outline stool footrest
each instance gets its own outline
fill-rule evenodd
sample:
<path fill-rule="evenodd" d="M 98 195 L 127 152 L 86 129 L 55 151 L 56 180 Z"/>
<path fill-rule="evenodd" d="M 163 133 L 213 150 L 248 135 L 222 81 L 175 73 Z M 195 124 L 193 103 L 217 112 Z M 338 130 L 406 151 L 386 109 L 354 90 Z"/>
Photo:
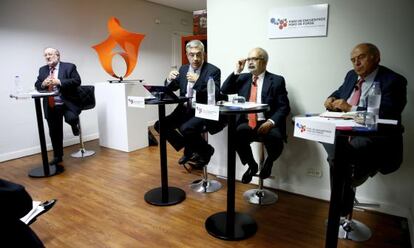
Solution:
<path fill-rule="evenodd" d="M 268 205 L 276 203 L 278 199 L 278 195 L 275 193 L 269 190 L 265 189 L 252 189 L 247 191 L 246 191 L 243 196 L 246 201 L 253 204 L 262 205 Z"/>
<path fill-rule="evenodd" d="M 215 192 L 222 188 L 222 184 L 218 181 L 217 180 L 203 179 L 199 179 L 194 181 L 190 184 L 190 187 L 193 191 L 201 193 L 210 193 Z"/>
<path fill-rule="evenodd" d="M 95 151 L 90 150 L 80 149 L 79 151 L 71 154 L 71 157 L 78 158 L 88 157 L 94 155 L 95 153 Z"/>
<path fill-rule="evenodd" d="M 338 238 L 343 239 L 347 239 L 352 240 L 358 242 L 362 242 L 368 240 L 372 235 L 372 233 L 370 229 L 364 224 L 363 223 L 356 220 L 341 219 L 340 225 L 339 227 Z"/>

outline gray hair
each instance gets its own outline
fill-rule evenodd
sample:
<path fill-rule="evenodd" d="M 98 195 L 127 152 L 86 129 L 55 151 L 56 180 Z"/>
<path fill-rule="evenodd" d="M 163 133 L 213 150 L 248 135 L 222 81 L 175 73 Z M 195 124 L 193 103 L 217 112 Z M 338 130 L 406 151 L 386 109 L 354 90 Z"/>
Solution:
<path fill-rule="evenodd" d="M 204 45 L 200 40 L 193 40 L 189 41 L 186 45 L 186 51 L 188 51 L 188 49 L 193 48 L 200 48 L 202 50 L 203 54 L 205 50 Z"/>
<path fill-rule="evenodd" d="M 53 49 L 54 50 L 56 55 L 60 58 L 60 51 L 58 49 L 51 47 L 47 47 L 43 50 L 46 51 L 48 49 Z"/>

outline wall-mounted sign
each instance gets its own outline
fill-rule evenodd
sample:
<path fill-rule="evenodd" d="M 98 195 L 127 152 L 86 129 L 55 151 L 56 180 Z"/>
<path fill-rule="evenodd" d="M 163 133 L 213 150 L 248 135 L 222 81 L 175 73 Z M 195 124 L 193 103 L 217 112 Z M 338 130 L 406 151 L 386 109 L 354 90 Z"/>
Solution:
<path fill-rule="evenodd" d="M 276 8 L 269 10 L 268 29 L 268 38 L 283 38 L 302 37 L 325 36 L 327 35 L 328 11 L 328 4 L 319 4 L 315 5 L 303 6 L 298 7 Z"/>

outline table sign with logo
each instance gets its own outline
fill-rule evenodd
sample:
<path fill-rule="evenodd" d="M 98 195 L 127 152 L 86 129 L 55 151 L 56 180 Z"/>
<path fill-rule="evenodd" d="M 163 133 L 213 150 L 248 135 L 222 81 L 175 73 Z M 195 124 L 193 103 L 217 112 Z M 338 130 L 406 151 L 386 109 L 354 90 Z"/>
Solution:
<path fill-rule="evenodd" d="M 311 118 L 307 117 L 296 117 L 294 127 L 294 136 L 305 139 L 327 143 L 334 144 L 335 138 L 335 133 L 336 125 L 334 122 L 324 121 L 317 121 Z"/>

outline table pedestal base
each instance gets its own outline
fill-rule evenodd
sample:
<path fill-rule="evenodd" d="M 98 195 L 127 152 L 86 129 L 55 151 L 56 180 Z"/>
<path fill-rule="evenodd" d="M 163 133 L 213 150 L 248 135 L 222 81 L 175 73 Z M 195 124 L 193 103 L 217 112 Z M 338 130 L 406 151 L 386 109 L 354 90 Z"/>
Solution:
<path fill-rule="evenodd" d="M 177 204 L 181 202 L 185 199 L 186 195 L 184 191 L 182 189 L 174 187 L 168 187 L 168 194 L 163 195 L 162 191 L 162 187 L 158 187 L 160 188 L 155 188 L 147 192 L 144 197 L 145 201 L 150 204 L 160 206 L 168 206 Z"/>
<path fill-rule="evenodd" d="M 29 172 L 29 176 L 32 177 L 37 178 L 41 178 L 53 176 L 60 173 L 57 173 L 56 171 L 56 167 L 54 166 L 50 166 L 49 164 L 49 174 L 45 174 L 44 169 L 43 167 L 38 167 L 33 169 Z"/>
<path fill-rule="evenodd" d="M 209 234 L 217 238 L 225 240 L 241 240 L 246 239 L 252 236 L 256 233 L 257 229 L 257 225 L 254 219 L 250 215 L 243 213 L 235 213 L 234 227 L 233 230 L 227 230 L 227 212 L 219 212 L 209 217 L 205 222 L 205 226 Z"/>

